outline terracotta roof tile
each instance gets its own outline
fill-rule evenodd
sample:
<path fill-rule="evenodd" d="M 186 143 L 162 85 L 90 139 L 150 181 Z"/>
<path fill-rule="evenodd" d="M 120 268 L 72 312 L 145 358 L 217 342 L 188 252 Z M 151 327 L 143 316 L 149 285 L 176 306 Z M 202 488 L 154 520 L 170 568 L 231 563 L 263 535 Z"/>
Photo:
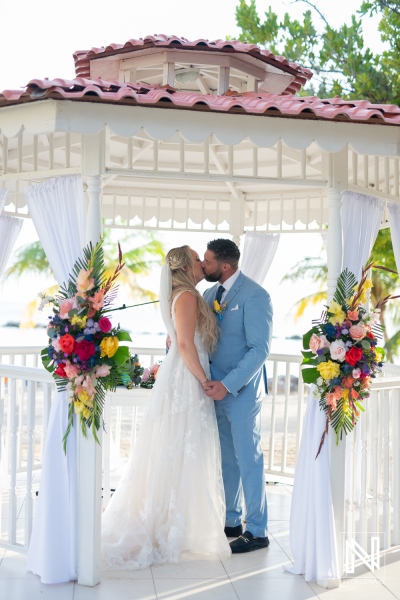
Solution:
<path fill-rule="evenodd" d="M 236 54 L 243 53 L 250 55 L 261 61 L 274 66 L 295 76 L 295 78 L 284 92 L 294 94 L 313 76 L 311 71 L 296 64 L 279 55 L 275 55 L 267 49 L 263 49 L 256 45 L 234 40 L 217 40 L 211 41 L 202 38 L 194 41 L 190 41 L 183 37 L 171 36 L 163 34 L 156 34 L 137 39 L 131 39 L 123 44 L 112 43 L 105 47 L 93 48 L 87 51 L 81 50 L 74 53 L 76 76 L 90 77 L 90 59 L 135 51 L 153 47 L 190 49 L 191 50 L 206 50 Z"/>
<path fill-rule="evenodd" d="M 354 101 L 345 100 L 339 97 L 323 99 L 316 97 L 297 97 L 290 95 L 277 95 L 270 93 L 248 92 L 241 94 L 229 92 L 223 95 L 202 95 L 194 93 L 177 91 L 167 86 L 122 83 L 117 81 L 92 80 L 84 78 L 77 78 L 72 80 L 58 79 L 50 80 L 32 79 L 24 90 L 6 90 L 0 93 L 0 107 L 53 98 L 79 101 L 148 106 L 218 112 L 236 112 L 249 114 L 335 121 L 361 122 L 400 125 L 400 108 L 394 105 L 371 104 L 368 100 Z"/>

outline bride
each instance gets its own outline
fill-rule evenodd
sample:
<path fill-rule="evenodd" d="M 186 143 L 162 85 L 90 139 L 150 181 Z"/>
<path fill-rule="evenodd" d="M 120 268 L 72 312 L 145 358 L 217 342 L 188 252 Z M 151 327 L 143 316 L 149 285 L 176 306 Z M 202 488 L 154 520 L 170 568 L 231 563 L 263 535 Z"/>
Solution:
<path fill-rule="evenodd" d="M 171 341 L 170 348 L 158 372 L 151 399 L 145 413 L 139 435 L 123 476 L 103 515 L 102 526 L 102 555 L 108 568 L 138 569 L 166 562 L 174 563 L 184 558 L 210 558 L 210 555 L 229 556 L 231 551 L 224 532 L 225 514 L 225 503 L 221 471 L 220 447 L 213 401 L 204 394 L 202 385 L 209 377 L 209 354 L 217 341 L 217 327 L 214 315 L 195 287 L 204 277 L 198 253 L 186 246 L 169 250 L 161 274 L 160 297 L 161 313 Z"/>

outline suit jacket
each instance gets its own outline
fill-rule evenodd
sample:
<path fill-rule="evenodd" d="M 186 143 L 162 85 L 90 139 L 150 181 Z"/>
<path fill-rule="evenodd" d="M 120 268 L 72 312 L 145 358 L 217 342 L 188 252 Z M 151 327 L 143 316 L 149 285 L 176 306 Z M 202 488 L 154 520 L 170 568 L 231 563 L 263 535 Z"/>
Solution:
<path fill-rule="evenodd" d="M 269 354 L 272 334 L 272 320 L 273 312 L 270 297 L 266 290 L 241 272 L 223 302 L 226 306 L 221 321 L 216 316 L 220 332 L 219 338 L 215 352 L 211 355 L 210 360 L 211 375 L 213 379 L 222 381 L 233 396 L 245 399 L 258 398 L 261 392 L 262 374 L 262 368 Z M 204 298 L 212 309 L 218 283 L 205 291 Z"/>

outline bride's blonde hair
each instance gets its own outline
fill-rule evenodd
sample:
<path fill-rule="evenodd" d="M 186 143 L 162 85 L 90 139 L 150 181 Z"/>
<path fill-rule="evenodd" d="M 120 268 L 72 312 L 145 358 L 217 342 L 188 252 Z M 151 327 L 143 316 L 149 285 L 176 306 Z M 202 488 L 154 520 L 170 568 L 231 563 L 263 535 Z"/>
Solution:
<path fill-rule="evenodd" d="M 199 313 L 199 330 L 203 335 L 205 347 L 208 351 L 212 352 L 215 348 L 218 337 L 218 329 L 214 313 L 196 289 L 196 285 L 193 268 L 193 258 L 189 246 L 185 245 L 181 247 L 171 249 L 166 256 L 165 261 L 169 266 L 172 276 L 172 296 L 171 300 L 181 291 L 190 290 L 196 296 Z"/>

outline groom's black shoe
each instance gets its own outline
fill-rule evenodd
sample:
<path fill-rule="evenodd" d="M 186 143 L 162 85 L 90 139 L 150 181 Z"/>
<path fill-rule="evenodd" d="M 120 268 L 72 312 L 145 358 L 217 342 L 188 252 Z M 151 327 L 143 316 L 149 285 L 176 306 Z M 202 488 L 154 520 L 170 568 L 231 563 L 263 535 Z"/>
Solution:
<path fill-rule="evenodd" d="M 230 543 L 232 553 L 244 553 L 253 551 L 258 549 L 265 548 L 269 547 L 269 541 L 268 537 L 254 537 L 252 533 L 246 530 L 242 535 L 240 535 L 237 539 Z"/>
<path fill-rule="evenodd" d="M 226 537 L 231 538 L 229 537 L 234 537 L 236 538 L 240 536 L 243 532 L 243 528 L 241 524 L 239 525 L 234 527 L 230 527 L 226 526 L 224 530 Z"/>

